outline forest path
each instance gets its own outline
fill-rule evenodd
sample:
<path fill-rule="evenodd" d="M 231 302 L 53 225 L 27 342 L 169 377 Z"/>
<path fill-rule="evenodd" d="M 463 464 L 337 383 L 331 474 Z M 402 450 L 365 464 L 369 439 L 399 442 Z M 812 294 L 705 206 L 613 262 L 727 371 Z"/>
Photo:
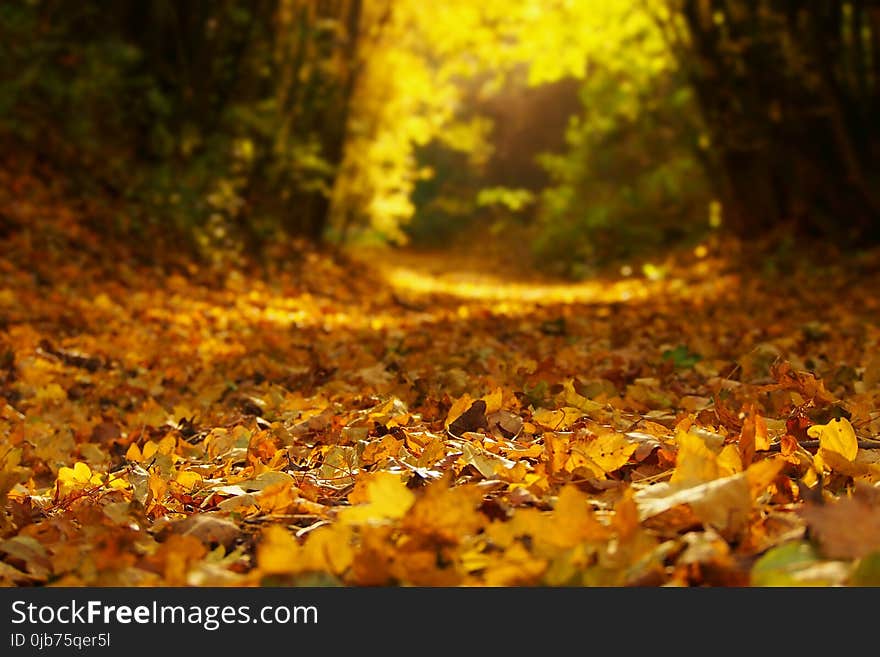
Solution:
<path fill-rule="evenodd" d="M 402 298 L 425 297 L 446 298 L 448 302 L 485 303 L 502 308 L 581 304 L 600 304 L 638 302 L 660 297 L 681 297 L 700 298 L 717 293 L 733 283 L 733 278 L 721 271 L 718 259 L 706 259 L 697 256 L 660 265 L 645 264 L 634 271 L 632 267 L 622 267 L 620 275 L 612 276 L 607 273 L 580 281 L 564 281 L 528 268 L 519 263 L 508 263 L 497 255 L 487 257 L 444 250 L 380 249 L 352 252 L 352 257 L 376 270 L 383 281 Z"/>

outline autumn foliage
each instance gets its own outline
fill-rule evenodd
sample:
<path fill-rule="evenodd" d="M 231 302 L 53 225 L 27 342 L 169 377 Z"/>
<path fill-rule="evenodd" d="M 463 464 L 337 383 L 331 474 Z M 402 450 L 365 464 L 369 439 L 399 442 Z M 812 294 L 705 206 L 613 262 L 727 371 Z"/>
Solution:
<path fill-rule="evenodd" d="M 877 510 L 880 361 L 877 357 L 880 255 L 870 252 L 844 259 L 760 254 L 728 240 L 677 254 L 634 273 L 573 284 L 518 279 L 500 263 L 401 251 L 343 256 L 301 245 L 274 263 L 229 268 L 168 260 L 146 264 L 88 227 L 89 211 L 27 173 L 3 173 L 5 237 L 0 280 L 0 582 L 6 585 L 355 585 L 860 585 L 880 582 L 880 517 Z"/>

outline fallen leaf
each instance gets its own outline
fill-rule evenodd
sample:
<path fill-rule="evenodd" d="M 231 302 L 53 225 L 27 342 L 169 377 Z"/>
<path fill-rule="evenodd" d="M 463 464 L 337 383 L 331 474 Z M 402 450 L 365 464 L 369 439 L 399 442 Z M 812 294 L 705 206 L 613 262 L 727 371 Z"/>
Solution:
<path fill-rule="evenodd" d="M 470 432 L 475 432 L 480 429 L 488 429 L 488 422 L 486 416 L 486 410 L 487 406 L 485 400 L 479 399 L 471 403 L 471 406 L 448 425 L 448 431 L 453 436 L 459 438 L 465 433 Z"/>
<path fill-rule="evenodd" d="M 557 410 L 539 409 L 532 414 L 532 420 L 539 425 L 544 428 L 551 431 L 560 431 L 568 429 L 573 423 L 584 416 L 584 412 L 577 408 L 571 407 L 566 407 Z"/>
<path fill-rule="evenodd" d="M 572 452 L 579 451 L 601 469 L 596 475 L 603 477 L 618 470 L 627 463 L 639 444 L 627 439 L 624 435 L 617 433 L 606 433 L 584 443 L 580 443 L 572 447 Z"/>
<path fill-rule="evenodd" d="M 799 511 L 818 541 L 823 555 L 833 559 L 852 559 L 866 556 L 873 552 L 880 550 L 880 510 L 860 499 L 845 499 L 820 506 L 809 504 Z"/>
<path fill-rule="evenodd" d="M 828 452 L 833 452 L 850 462 L 854 461 L 858 454 L 858 442 L 853 427 L 846 418 L 840 418 L 823 425 L 811 425 L 807 430 L 808 435 L 819 440 L 819 450 L 815 459 L 816 467 L 821 470 L 824 458 Z"/>
<path fill-rule="evenodd" d="M 415 500 L 414 494 L 408 489 L 400 476 L 386 472 L 378 472 L 371 475 L 363 487 L 363 494 L 349 499 L 357 505 L 341 509 L 338 515 L 340 521 L 347 524 L 355 524 L 385 521 L 402 518 L 413 504 Z"/>
<path fill-rule="evenodd" d="M 711 481 L 717 479 L 720 475 L 717 454 L 708 447 L 705 440 L 694 433 L 679 431 L 676 436 L 676 442 L 678 446 L 675 469 L 670 479 L 671 484 L 692 484 Z"/>
<path fill-rule="evenodd" d="M 221 545 L 228 549 L 232 547 L 237 538 L 242 535 L 238 525 L 230 519 L 208 513 L 193 515 L 181 521 L 173 523 L 170 528 L 171 533 L 195 537 L 205 545 Z"/>

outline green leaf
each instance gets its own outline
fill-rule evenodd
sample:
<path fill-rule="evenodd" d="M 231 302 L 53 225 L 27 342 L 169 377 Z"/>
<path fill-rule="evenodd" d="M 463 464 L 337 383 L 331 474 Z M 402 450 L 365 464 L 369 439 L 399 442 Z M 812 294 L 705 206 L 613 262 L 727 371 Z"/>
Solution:
<path fill-rule="evenodd" d="M 849 580 L 849 584 L 853 586 L 880 586 L 880 552 L 873 552 L 858 561 L 857 565 Z"/>
<path fill-rule="evenodd" d="M 662 354 L 663 360 L 672 360 L 676 368 L 690 368 L 703 359 L 701 355 L 691 352 L 686 345 L 680 345 L 675 348 L 670 350 L 665 350 Z"/>
<path fill-rule="evenodd" d="M 818 554 L 810 543 L 805 541 L 799 541 L 786 544 L 773 548 L 763 555 L 754 565 L 751 572 L 751 586 L 791 586 L 815 584 L 815 582 L 805 581 L 797 576 L 799 572 L 817 564 L 819 560 Z"/>

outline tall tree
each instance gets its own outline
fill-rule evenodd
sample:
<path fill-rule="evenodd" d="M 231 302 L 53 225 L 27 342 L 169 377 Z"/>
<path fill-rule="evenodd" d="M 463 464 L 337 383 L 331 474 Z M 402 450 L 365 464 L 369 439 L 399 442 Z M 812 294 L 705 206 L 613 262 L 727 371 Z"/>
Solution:
<path fill-rule="evenodd" d="M 321 238 L 329 222 L 332 190 L 343 156 L 352 99 L 360 68 L 358 51 L 363 11 L 362 0 L 279 0 L 275 43 L 276 83 L 276 100 L 280 126 L 273 138 L 273 153 L 296 169 L 294 176 L 302 183 L 290 189 L 290 171 L 285 171 L 272 193 L 284 200 L 282 222 L 288 233 L 304 235 L 317 240 Z M 311 164 L 311 172 L 302 171 L 303 164 Z"/>

